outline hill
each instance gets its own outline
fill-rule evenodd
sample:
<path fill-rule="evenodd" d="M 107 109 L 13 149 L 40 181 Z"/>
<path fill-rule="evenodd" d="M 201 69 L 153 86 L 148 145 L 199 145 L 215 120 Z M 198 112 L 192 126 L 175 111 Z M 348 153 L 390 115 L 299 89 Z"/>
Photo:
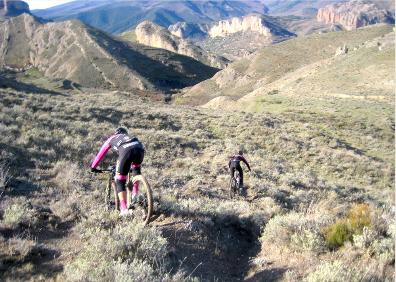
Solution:
<path fill-rule="evenodd" d="M 394 46 L 389 39 L 392 35 L 392 26 L 382 25 L 348 32 L 337 32 L 300 37 L 264 48 L 249 57 L 233 63 L 210 79 L 186 90 L 182 100 L 195 104 L 204 104 L 215 97 L 226 96 L 235 100 L 252 93 L 259 93 L 264 97 L 274 89 L 280 96 L 294 93 L 298 96 L 308 93 L 319 96 L 324 93 L 347 93 L 360 96 L 362 92 L 368 95 L 384 95 L 388 98 L 392 93 L 392 88 L 388 82 L 392 80 L 391 75 L 394 65 L 392 51 Z M 375 75 L 376 71 L 384 75 L 380 75 L 380 81 L 371 88 L 371 84 L 366 84 L 371 75 Z M 342 47 L 346 45 L 349 51 L 345 56 L 335 57 L 338 48 Z M 298 83 L 307 87 L 310 91 L 297 87 Z M 386 44 L 387 48 L 380 50 L 380 44 Z M 291 76 L 296 84 L 289 85 Z M 389 75 L 383 74 L 384 66 Z M 291 86 L 283 92 L 282 88 L 287 86 Z M 315 76 L 319 72 L 324 78 Z M 342 88 L 339 81 L 343 81 Z M 357 82 L 361 87 L 356 87 Z M 363 56 L 366 60 L 360 60 Z M 374 90 L 380 90 L 380 94 Z"/>
<path fill-rule="evenodd" d="M 253 12 L 264 13 L 266 8 L 262 1 L 207 1 L 163 1 L 159 0 L 149 1 L 76 1 L 44 10 L 37 10 L 32 12 L 42 18 L 55 20 L 78 19 L 87 24 L 105 31 L 112 33 L 120 33 L 134 27 L 145 19 L 167 28 L 168 26 L 177 22 L 183 22 L 206 23 L 234 16 L 242 16 Z"/>
<path fill-rule="evenodd" d="M 179 55 L 165 50 L 152 48 L 134 43 L 128 43 L 110 36 L 100 31 L 87 26 L 77 21 L 71 21 L 51 23 L 43 23 L 28 14 L 24 14 L 0 23 L 0 67 L 19 71 L 28 68 L 36 68 L 46 76 L 52 78 L 62 78 L 76 82 L 85 87 L 102 88 L 116 88 L 128 90 L 132 89 L 169 91 L 173 89 L 195 84 L 212 76 L 217 70 L 188 57 Z"/>

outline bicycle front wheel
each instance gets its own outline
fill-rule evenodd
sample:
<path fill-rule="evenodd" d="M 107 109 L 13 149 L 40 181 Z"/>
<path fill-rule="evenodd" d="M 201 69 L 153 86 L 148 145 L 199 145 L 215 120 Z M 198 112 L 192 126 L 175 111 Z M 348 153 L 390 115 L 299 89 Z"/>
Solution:
<path fill-rule="evenodd" d="M 230 197 L 231 199 L 234 198 L 236 191 L 236 183 L 235 178 L 231 178 L 230 180 L 229 191 Z"/>
<path fill-rule="evenodd" d="M 143 175 L 137 175 L 132 178 L 132 185 L 138 182 L 139 191 L 137 195 L 136 194 L 133 200 L 131 196 L 128 196 L 128 206 L 132 205 L 135 209 L 138 217 L 141 217 L 145 225 L 149 223 L 151 218 L 153 214 L 153 199 L 151 187 L 146 179 Z M 130 192 L 129 188 L 128 190 L 129 194 Z"/>
<path fill-rule="evenodd" d="M 117 192 L 114 184 L 113 177 L 114 176 L 110 175 L 109 176 L 106 187 L 104 201 L 105 199 L 105 203 L 107 210 L 111 210 L 112 206 L 114 205 L 115 210 L 119 210 L 119 202 Z"/>

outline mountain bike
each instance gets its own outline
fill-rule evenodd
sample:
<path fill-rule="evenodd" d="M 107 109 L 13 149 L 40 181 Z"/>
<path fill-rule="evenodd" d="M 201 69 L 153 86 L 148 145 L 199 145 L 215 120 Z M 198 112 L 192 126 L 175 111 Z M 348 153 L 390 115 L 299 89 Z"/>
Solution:
<path fill-rule="evenodd" d="M 128 174 L 126 185 L 127 197 L 127 206 L 131 213 L 138 218 L 142 219 L 145 225 L 149 223 L 151 218 L 153 214 L 153 197 L 151 188 L 148 182 L 144 176 L 140 174 L 134 176 L 131 170 Z M 98 169 L 97 172 L 108 172 L 108 178 L 106 187 L 105 191 L 104 200 L 107 208 L 111 209 L 113 205 L 115 210 L 120 210 L 120 205 L 114 179 L 115 173 L 115 166 L 112 166 L 106 169 Z M 138 183 L 138 188 L 134 197 L 132 197 L 132 193 L 133 187 L 135 183 Z"/>
<path fill-rule="evenodd" d="M 243 189 L 240 185 L 240 180 L 241 180 L 239 172 L 236 168 L 233 175 L 233 176 L 230 180 L 230 198 L 234 198 L 235 195 L 242 195 Z"/>

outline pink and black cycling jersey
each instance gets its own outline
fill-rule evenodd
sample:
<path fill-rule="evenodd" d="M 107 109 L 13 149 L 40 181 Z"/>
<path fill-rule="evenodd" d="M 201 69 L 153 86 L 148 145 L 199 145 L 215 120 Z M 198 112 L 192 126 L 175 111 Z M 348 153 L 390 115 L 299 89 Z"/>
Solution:
<path fill-rule="evenodd" d="M 109 150 L 111 148 L 118 152 L 119 156 L 119 159 L 122 159 L 125 154 L 132 150 L 139 151 L 144 151 L 144 146 L 136 137 L 132 138 L 125 134 L 117 134 L 110 136 L 102 146 L 92 163 L 90 168 L 96 168 Z M 135 159 L 138 162 L 139 158 Z M 133 163 L 136 164 L 135 160 Z"/>

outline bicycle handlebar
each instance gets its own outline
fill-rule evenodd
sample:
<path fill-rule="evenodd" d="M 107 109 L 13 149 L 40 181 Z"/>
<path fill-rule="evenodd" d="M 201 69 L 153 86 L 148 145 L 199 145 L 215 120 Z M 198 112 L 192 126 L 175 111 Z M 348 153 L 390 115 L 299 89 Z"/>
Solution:
<path fill-rule="evenodd" d="M 111 166 L 106 169 L 96 169 L 93 171 L 91 172 L 96 173 L 100 173 L 109 172 L 113 172 L 115 170 L 115 166 Z"/>

